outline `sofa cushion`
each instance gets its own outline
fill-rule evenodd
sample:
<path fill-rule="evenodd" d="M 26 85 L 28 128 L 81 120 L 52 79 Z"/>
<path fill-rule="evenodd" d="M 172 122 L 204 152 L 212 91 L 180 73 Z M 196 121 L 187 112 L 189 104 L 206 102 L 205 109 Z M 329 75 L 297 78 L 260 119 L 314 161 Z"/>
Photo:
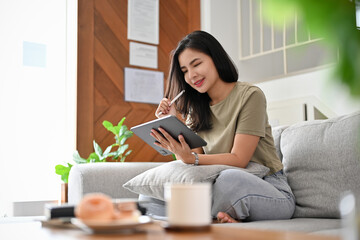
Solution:
<path fill-rule="evenodd" d="M 326 120 L 318 120 L 309 122 L 305 122 L 293 125 L 284 130 L 281 137 L 281 149 L 283 157 L 284 170 L 288 178 L 289 184 L 296 198 L 296 206 L 294 217 L 309 217 L 340 218 L 338 207 L 341 196 L 345 191 L 349 190 L 353 191 L 355 195 L 360 196 L 360 163 L 359 146 L 360 126 L 360 111 L 352 114 Z"/>
<path fill-rule="evenodd" d="M 282 132 L 289 126 L 277 126 L 272 128 L 272 133 L 274 141 L 275 149 L 276 147 L 276 152 L 280 160 L 282 161 L 282 157 L 283 157 L 281 152 L 280 145 L 281 136 Z"/>
<path fill-rule="evenodd" d="M 84 164 L 76 164 L 72 167 L 69 175 L 68 198 L 70 204 L 78 204 L 86 193 L 100 192 L 110 196 L 113 198 L 137 198 L 138 195 L 126 189 L 119 187 L 119 183 L 124 183 L 139 174 L 151 168 L 154 168 L 164 163 L 160 162 L 122 162 L 124 163 L 116 162 L 98 162 L 100 163 Z"/>
<path fill-rule="evenodd" d="M 176 161 L 169 162 L 157 167 L 149 170 L 133 178 L 124 184 L 123 187 L 136 193 L 153 197 L 157 199 L 164 200 L 164 184 L 169 182 L 174 183 L 185 183 L 206 182 L 210 182 L 212 183 L 222 170 L 229 169 L 239 169 L 253 174 L 261 178 L 262 178 L 269 172 L 269 168 L 251 161 L 246 168 L 240 168 L 223 165 L 205 165 L 195 166 L 190 164 L 186 164 L 179 160 Z"/>
<path fill-rule="evenodd" d="M 220 224 L 222 225 L 216 224 L 212 226 L 216 226 L 227 227 L 232 228 L 232 227 L 249 229 L 268 230 L 285 231 L 302 232 L 311 233 L 318 232 L 322 231 L 324 234 L 339 235 L 341 234 L 341 229 L 342 227 L 340 219 L 332 219 L 310 218 L 295 218 L 287 220 L 270 220 L 247 222 L 236 223 L 224 224 Z"/>

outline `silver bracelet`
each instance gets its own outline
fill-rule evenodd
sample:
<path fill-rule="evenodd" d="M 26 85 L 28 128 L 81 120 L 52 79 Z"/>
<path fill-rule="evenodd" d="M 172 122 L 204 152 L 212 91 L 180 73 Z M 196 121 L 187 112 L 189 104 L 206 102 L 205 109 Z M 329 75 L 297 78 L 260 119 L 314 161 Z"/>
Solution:
<path fill-rule="evenodd" d="M 199 165 L 199 158 L 197 153 L 193 152 L 191 152 L 195 157 L 194 165 L 197 166 Z"/>

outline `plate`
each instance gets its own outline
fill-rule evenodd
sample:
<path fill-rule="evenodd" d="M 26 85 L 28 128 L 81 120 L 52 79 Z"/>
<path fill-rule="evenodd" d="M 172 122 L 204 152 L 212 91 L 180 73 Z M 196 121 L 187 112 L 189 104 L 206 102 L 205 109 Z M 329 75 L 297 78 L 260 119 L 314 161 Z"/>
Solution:
<path fill-rule="evenodd" d="M 139 226 L 152 222 L 151 218 L 147 216 L 141 216 L 136 220 L 121 220 L 103 221 L 95 220 L 81 221 L 83 220 L 77 218 L 73 218 L 71 219 L 71 223 L 80 228 L 86 231 L 95 232 L 93 233 L 115 232 L 124 232 L 133 231 Z"/>

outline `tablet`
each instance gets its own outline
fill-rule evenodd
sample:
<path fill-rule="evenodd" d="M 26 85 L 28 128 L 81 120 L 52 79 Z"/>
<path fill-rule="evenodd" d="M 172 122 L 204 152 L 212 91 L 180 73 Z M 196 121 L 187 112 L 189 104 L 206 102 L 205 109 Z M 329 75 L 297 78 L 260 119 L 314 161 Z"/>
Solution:
<path fill-rule="evenodd" d="M 170 115 L 165 117 L 144 123 L 140 125 L 135 126 L 129 129 L 134 132 L 133 133 L 139 137 L 152 147 L 162 155 L 169 155 L 173 153 L 163 148 L 157 146 L 153 143 L 156 141 L 150 134 L 152 128 L 156 130 L 160 127 L 166 130 L 174 139 L 178 140 L 178 136 L 181 134 L 183 135 L 187 143 L 191 149 L 201 147 L 207 145 L 206 141 L 199 136 L 178 119 L 174 116 Z"/>

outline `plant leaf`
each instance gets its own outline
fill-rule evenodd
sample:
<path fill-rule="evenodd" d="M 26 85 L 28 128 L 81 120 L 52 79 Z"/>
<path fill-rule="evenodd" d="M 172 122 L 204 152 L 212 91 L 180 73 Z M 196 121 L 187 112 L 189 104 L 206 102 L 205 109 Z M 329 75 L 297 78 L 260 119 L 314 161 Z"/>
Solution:
<path fill-rule="evenodd" d="M 113 159 L 116 160 L 121 156 L 122 156 L 122 155 L 128 147 L 128 144 L 125 145 L 121 146 L 117 149 L 117 150 L 113 156 Z"/>
<path fill-rule="evenodd" d="M 126 157 L 127 156 L 132 152 L 132 150 L 128 150 L 124 156 Z"/>
<path fill-rule="evenodd" d="M 115 128 L 111 122 L 105 120 L 104 122 L 103 120 L 103 126 L 109 131 L 116 135 L 117 133 Z"/>
<path fill-rule="evenodd" d="M 102 123 L 105 128 L 108 129 L 114 126 L 113 125 L 111 122 L 110 122 L 106 120 L 104 120 L 103 123 Z"/>
<path fill-rule="evenodd" d="M 121 158 L 120 162 L 124 162 L 126 158 L 132 151 L 133 150 L 130 150 L 126 152 Z"/>
<path fill-rule="evenodd" d="M 118 156 L 119 156 L 125 152 L 125 150 L 127 150 L 129 146 L 130 145 L 126 144 L 124 145 L 119 147 L 117 151 Z"/>
<path fill-rule="evenodd" d="M 121 136 L 120 141 L 120 145 L 123 145 L 127 139 L 133 136 L 133 132 L 128 130 Z"/>
<path fill-rule="evenodd" d="M 115 143 L 116 145 L 120 145 L 120 142 L 121 138 L 117 135 L 115 135 Z"/>
<path fill-rule="evenodd" d="M 122 135 L 123 137 L 123 135 L 128 129 L 126 125 L 122 125 L 124 126 L 121 126 L 119 133 L 120 138 Z"/>
<path fill-rule="evenodd" d="M 95 141 L 94 139 L 93 144 L 93 146 L 96 154 L 101 158 L 103 154 L 103 152 L 101 148 Z"/>
<path fill-rule="evenodd" d="M 66 172 L 67 167 L 66 167 L 62 165 L 56 165 L 55 168 L 55 173 L 59 175 L 65 174 L 63 173 Z"/>
<path fill-rule="evenodd" d="M 112 145 L 111 145 L 109 146 L 105 149 L 105 150 L 103 154 L 104 157 L 107 157 L 109 154 L 112 148 Z"/>
<path fill-rule="evenodd" d="M 97 162 L 101 162 L 100 157 L 94 152 L 90 154 L 88 158 L 88 162 L 91 163 Z"/>
<path fill-rule="evenodd" d="M 114 132 L 115 136 L 118 136 L 120 130 L 121 129 L 117 126 L 114 127 Z"/>
<path fill-rule="evenodd" d="M 111 145 L 112 147 L 119 146 L 119 144 L 117 143 L 115 143 Z"/>
<path fill-rule="evenodd" d="M 114 152 L 111 152 L 107 154 L 107 157 L 111 157 L 116 155 L 118 153 Z"/>
<path fill-rule="evenodd" d="M 87 160 L 81 157 L 80 156 L 79 152 L 76 150 L 73 154 L 73 159 L 75 163 L 80 164 L 87 163 Z"/>
<path fill-rule="evenodd" d="M 69 173 L 73 165 L 69 163 L 66 164 L 69 166 L 65 166 L 61 165 L 60 164 L 55 166 L 55 173 L 59 175 L 61 175 L 61 180 L 66 183 L 68 183 L 68 179 Z"/>
<path fill-rule="evenodd" d="M 125 122 L 126 117 L 123 117 L 119 122 L 117 126 L 120 128 L 123 124 L 124 120 Z"/>

